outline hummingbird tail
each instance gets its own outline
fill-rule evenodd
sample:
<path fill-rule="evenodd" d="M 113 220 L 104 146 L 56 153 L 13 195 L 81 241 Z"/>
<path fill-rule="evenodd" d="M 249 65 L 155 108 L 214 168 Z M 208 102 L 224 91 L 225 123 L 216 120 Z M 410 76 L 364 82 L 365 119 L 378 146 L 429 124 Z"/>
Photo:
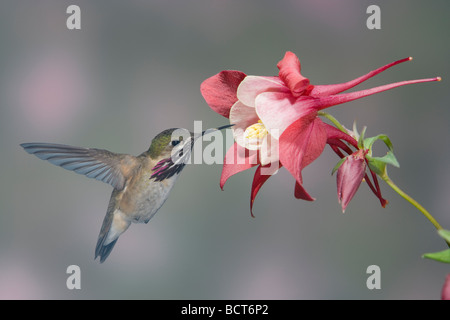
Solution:
<path fill-rule="evenodd" d="M 117 239 L 105 246 L 100 242 L 100 238 L 99 240 L 99 243 L 97 243 L 95 254 L 95 259 L 98 257 L 100 257 L 100 263 L 103 263 L 109 255 L 111 252 L 118 239 Z"/>
<path fill-rule="evenodd" d="M 130 222 L 123 219 L 119 210 L 118 210 L 113 213 L 107 213 L 102 226 L 97 243 L 95 253 L 95 259 L 100 256 L 100 263 L 104 262 L 111 252 L 117 241 L 120 235 L 128 229 Z"/>
<path fill-rule="evenodd" d="M 101 229 L 96 246 L 95 253 L 95 259 L 100 256 L 100 263 L 103 263 L 109 255 L 118 239 L 118 238 L 108 244 L 106 241 L 110 231 L 113 220 L 113 212 L 112 208 L 108 207 L 108 210 L 103 222 Z"/>
<path fill-rule="evenodd" d="M 120 235 L 127 230 L 131 222 L 125 218 L 120 210 L 116 208 L 116 201 L 115 197 L 118 191 L 114 190 L 111 196 L 111 199 L 108 207 L 107 212 L 102 225 L 98 239 L 95 251 L 95 259 L 100 256 L 100 263 L 103 263 L 110 254 L 116 243 Z"/>

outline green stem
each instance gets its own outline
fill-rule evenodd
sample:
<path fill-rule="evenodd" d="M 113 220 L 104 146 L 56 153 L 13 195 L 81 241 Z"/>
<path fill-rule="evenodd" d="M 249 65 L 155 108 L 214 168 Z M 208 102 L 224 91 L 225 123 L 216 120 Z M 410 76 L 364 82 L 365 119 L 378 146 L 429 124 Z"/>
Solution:
<path fill-rule="evenodd" d="M 348 132 L 342 124 L 334 117 L 330 114 L 322 111 L 319 111 L 318 114 L 320 116 L 322 116 L 330 120 L 338 129 L 347 134 L 348 134 Z"/>
<path fill-rule="evenodd" d="M 389 177 L 386 172 L 381 178 L 395 191 L 406 200 L 419 210 L 435 227 L 438 231 L 444 228 L 442 228 L 442 227 L 430 213 L 421 205 L 415 200 L 398 187 Z M 448 246 L 450 247 L 450 243 L 446 241 Z"/>

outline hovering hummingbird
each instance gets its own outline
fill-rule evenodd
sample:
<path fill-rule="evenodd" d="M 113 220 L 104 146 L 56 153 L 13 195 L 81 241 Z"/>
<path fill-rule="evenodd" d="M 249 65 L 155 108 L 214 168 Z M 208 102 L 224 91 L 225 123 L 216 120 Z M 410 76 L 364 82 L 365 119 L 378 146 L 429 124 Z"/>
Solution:
<path fill-rule="evenodd" d="M 105 217 L 99 235 L 95 251 L 95 259 L 100 256 L 100 263 L 104 262 L 111 252 L 120 235 L 127 230 L 131 223 L 148 223 L 149 221 L 166 201 L 175 182 L 190 156 L 195 141 L 206 133 L 231 127 L 233 125 L 227 125 L 215 129 L 204 131 L 196 136 L 192 132 L 186 140 L 181 136 L 174 135 L 175 128 L 164 130 L 153 139 L 148 150 L 137 156 L 114 153 L 103 149 L 75 147 L 61 144 L 41 143 L 25 143 L 21 144 L 25 151 L 58 166 L 110 184 L 113 189 Z"/>

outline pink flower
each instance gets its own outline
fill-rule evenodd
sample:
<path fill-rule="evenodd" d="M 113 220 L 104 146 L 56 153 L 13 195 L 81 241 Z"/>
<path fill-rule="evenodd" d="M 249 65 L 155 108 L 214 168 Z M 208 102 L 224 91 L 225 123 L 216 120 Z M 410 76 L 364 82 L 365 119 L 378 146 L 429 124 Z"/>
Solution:
<path fill-rule="evenodd" d="M 255 197 L 260 188 L 275 170 L 269 171 L 269 175 L 261 170 L 267 167 L 285 167 L 296 180 L 295 197 L 306 200 L 314 200 L 303 187 L 302 170 L 319 156 L 327 143 L 327 126 L 318 116 L 318 111 L 339 104 L 351 101 L 377 93 L 408 84 L 435 81 L 439 81 L 440 77 L 398 82 L 369 89 L 347 93 L 341 93 L 361 83 L 394 65 L 411 60 L 411 58 L 399 60 L 377 69 L 351 81 L 339 84 L 325 85 L 311 85 L 309 80 L 301 75 L 301 65 L 296 55 L 289 51 L 278 64 L 279 72 L 278 77 L 249 76 L 239 71 L 226 70 L 204 81 L 201 86 L 201 92 L 206 101 L 213 110 L 229 119 L 234 124 L 233 131 L 236 143 L 226 154 L 220 184 L 222 188 L 229 177 L 241 171 L 258 165 L 252 185 L 251 200 L 251 209 Z"/>
<path fill-rule="evenodd" d="M 341 203 L 343 210 L 344 211 L 359 187 L 360 184 L 363 178 L 370 188 L 380 201 L 383 208 L 387 205 L 388 201 L 382 197 L 380 188 L 378 182 L 377 175 L 367 166 L 368 160 L 364 157 L 364 163 L 358 159 L 366 156 L 368 150 L 358 150 L 358 143 L 354 137 L 341 131 L 335 127 L 325 124 L 327 133 L 327 143 L 338 156 L 346 161 L 353 155 L 354 159 L 350 159 L 350 163 L 346 163 L 347 168 L 340 169 L 344 165 L 342 164 L 339 168 L 341 171 L 340 176 L 337 177 L 337 181 L 338 199 Z M 371 180 L 365 169 L 368 168 L 373 182 Z M 356 148 L 358 151 L 353 152 L 350 146 Z M 344 151 L 349 156 L 345 156 Z"/>
<path fill-rule="evenodd" d="M 444 300 L 450 300 L 450 274 L 448 274 L 446 278 L 445 282 L 442 289 L 441 295 L 441 299 Z"/>

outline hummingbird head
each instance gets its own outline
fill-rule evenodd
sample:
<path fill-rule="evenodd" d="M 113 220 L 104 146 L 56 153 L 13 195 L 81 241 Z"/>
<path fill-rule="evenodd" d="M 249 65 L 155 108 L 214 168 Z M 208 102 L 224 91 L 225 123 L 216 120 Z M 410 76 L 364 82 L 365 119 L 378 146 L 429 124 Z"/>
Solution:
<path fill-rule="evenodd" d="M 170 158 L 172 154 L 173 149 L 181 144 L 185 143 L 184 139 L 186 134 L 178 136 L 174 134 L 177 130 L 181 130 L 183 129 L 171 128 L 172 129 L 167 129 L 161 132 L 156 136 L 154 137 L 148 150 L 149 156 L 153 159 L 159 159 Z"/>
<path fill-rule="evenodd" d="M 158 160 L 157 164 L 154 166 L 151 178 L 155 178 L 156 181 L 160 181 L 169 178 L 178 173 L 183 169 L 189 158 L 195 141 L 204 135 L 217 130 L 221 130 L 232 126 L 234 125 L 227 125 L 213 129 L 209 129 L 197 135 L 184 129 L 175 128 L 167 129 L 161 132 L 153 139 L 149 149 L 147 152 L 150 157 L 155 160 Z"/>

